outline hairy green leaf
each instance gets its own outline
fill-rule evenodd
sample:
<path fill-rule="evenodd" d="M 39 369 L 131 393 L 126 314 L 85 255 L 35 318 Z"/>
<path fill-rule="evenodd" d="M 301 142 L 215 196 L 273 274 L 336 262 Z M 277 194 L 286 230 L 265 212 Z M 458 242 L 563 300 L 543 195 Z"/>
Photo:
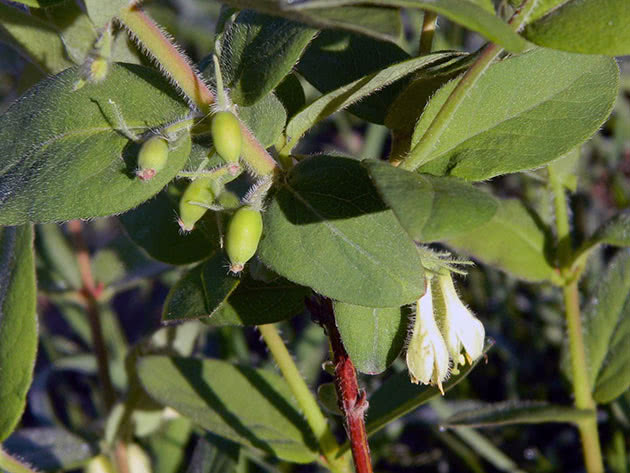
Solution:
<path fill-rule="evenodd" d="M 452 53 L 437 53 L 407 60 L 388 67 L 382 70 L 363 77 L 330 92 L 320 97 L 297 113 L 288 123 L 286 133 L 288 143 L 293 146 L 302 135 L 320 121 L 332 114 L 343 109 L 369 95 L 421 68 L 452 57 Z"/>
<path fill-rule="evenodd" d="M 24 411 L 27 393 L 31 384 L 37 348 L 36 283 L 33 249 L 33 230 L 31 226 L 0 227 L 0 441 L 6 439 L 16 426 Z"/>
<path fill-rule="evenodd" d="M 600 56 L 575 55 L 551 50 L 537 49 L 500 62 L 490 67 L 468 94 L 452 117 L 449 125 L 434 148 L 429 153 L 419 171 L 439 175 L 448 174 L 468 180 L 482 180 L 503 174 L 536 168 L 558 158 L 586 140 L 595 133 L 611 112 L 617 94 L 618 80 L 618 69 L 613 59 Z M 428 104 L 414 131 L 412 147 L 418 143 L 457 83 L 453 81 L 440 89 Z"/>
<path fill-rule="evenodd" d="M 183 235 L 177 222 L 178 202 L 184 187 L 172 184 L 152 199 L 119 217 L 127 233 L 134 242 L 141 247 L 153 258 L 171 264 L 189 264 L 206 258 L 219 248 L 219 232 L 217 224 L 218 215 L 210 211 L 196 224 L 192 232 Z"/>
<path fill-rule="evenodd" d="M 122 8 L 129 6 L 129 0 L 110 0 L 106 1 L 98 0 L 84 0 L 87 12 L 90 18 L 98 28 L 102 28 L 115 17 L 118 15 Z"/>
<path fill-rule="evenodd" d="M 338 302 L 334 302 L 335 319 L 344 345 L 357 371 L 368 374 L 377 374 L 383 372 L 395 361 L 403 347 L 407 333 L 408 315 L 406 311 L 400 307 L 382 308 L 376 308 L 366 307 Z"/>
<path fill-rule="evenodd" d="M 308 12 L 314 9 L 338 7 L 344 5 L 361 4 L 407 8 L 416 8 L 436 13 L 445 17 L 452 21 L 480 34 L 491 41 L 500 45 L 511 52 L 520 52 L 526 48 L 527 43 L 504 22 L 488 11 L 474 2 L 457 0 L 312 0 L 310 1 L 297 3 L 287 10 L 292 11 Z"/>
<path fill-rule="evenodd" d="M 613 56 L 630 54 L 630 29 L 628 25 L 630 21 L 630 3 L 626 0 L 566 0 L 544 16 L 529 24 L 525 29 L 523 34 L 530 41 L 541 46 L 584 54 L 603 54 Z"/>
<path fill-rule="evenodd" d="M 592 243 L 595 244 L 601 243 L 615 246 L 626 247 L 630 246 L 630 213 L 626 212 L 617 214 L 613 217 L 600 228 L 596 232 L 591 239 Z"/>
<path fill-rule="evenodd" d="M 420 259 L 414 244 L 397 221 L 394 215 L 379 199 L 367 173 L 360 162 L 347 158 L 328 156 L 316 156 L 302 161 L 293 168 L 284 182 L 280 185 L 264 215 L 264 233 L 259 248 L 259 256 L 264 263 L 277 273 L 299 284 L 311 287 L 319 293 L 340 301 L 374 307 L 394 307 L 415 301 L 424 291 L 424 278 Z"/>
<path fill-rule="evenodd" d="M 8 39 L 9 43 L 13 45 L 41 68 L 50 73 L 57 73 L 75 64 L 66 56 L 64 44 L 56 29 L 48 22 L 0 2 L 0 33 L 4 32 Z"/>
<path fill-rule="evenodd" d="M 220 253 L 187 273 L 169 292 L 163 309 L 163 320 L 201 319 L 208 325 L 214 326 L 235 325 L 257 325 L 277 322 L 299 314 L 304 308 L 304 299 L 309 293 L 308 289 L 294 284 L 281 278 L 268 282 L 255 280 L 246 268 L 245 273 L 239 278 L 228 275 L 225 257 Z"/>
<path fill-rule="evenodd" d="M 362 78 L 376 74 L 389 66 L 410 59 L 409 55 L 397 45 L 365 36 L 341 31 L 323 31 L 310 44 L 301 60 L 297 65 L 298 72 L 318 90 L 324 94 L 340 89 L 344 92 L 344 86 L 356 82 L 360 88 Z M 407 81 L 403 79 L 393 83 L 381 90 L 371 90 L 371 95 L 364 96 L 360 102 L 349 105 L 350 112 L 370 122 L 383 123 L 388 108 Z M 346 92 L 353 93 L 352 89 Z"/>
<path fill-rule="evenodd" d="M 550 240 L 546 230 L 541 222 L 517 199 L 500 200 L 498 210 L 492 219 L 469 233 L 447 240 L 446 244 L 459 252 L 465 253 L 487 264 L 498 268 L 512 274 L 516 277 L 529 281 L 554 281 L 557 277 L 554 269 L 548 260 L 547 256 Z"/>
<path fill-rule="evenodd" d="M 614 258 L 584 310 L 584 334 L 589 366 L 590 379 L 596 401 L 603 403 L 612 401 L 630 387 L 630 351 L 628 347 L 628 337 L 630 337 L 630 250 L 623 250 Z"/>
<path fill-rule="evenodd" d="M 190 136 L 185 134 L 172 144 L 167 166 L 148 182 L 140 181 L 134 174 L 139 145 L 121 135 L 113 101 L 130 129 L 139 134 L 187 114 L 188 107 L 176 96 L 167 82 L 151 69 L 133 65 L 112 65 L 108 76 L 101 84 L 88 84 L 73 93 L 72 88 L 78 77 L 76 69 L 71 69 L 41 82 L 11 106 L 0 118 L 0 225 L 13 225 L 28 222 L 45 222 L 110 215 L 128 210 L 153 196 L 185 165 L 190 151 Z"/>
<path fill-rule="evenodd" d="M 574 423 L 583 419 L 592 418 L 594 411 L 577 409 L 573 407 L 553 405 L 544 402 L 524 401 L 507 401 L 473 408 L 458 412 L 445 420 L 443 425 L 447 427 L 465 426 L 476 427 L 518 424 L 530 424 L 560 422 Z"/>
<path fill-rule="evenodd" d="M 224 48 L 221 53 L 221 71 L 230 79 L 226 84 L 230 91 L 231 100 L 240 105 L 250 105 L 258 101 L 276 87 L 291 70 L 297 62 L 308 44 L 317 32 L 315 29 L 281 18 L 264 15 L 251 10 L 242 10 L 223 33 Z"/>
<path fill-rule="evenodd" d="M 151 356 L 139 360 L 138 370 L 141 381 L 148 393 L 159 402 L 174 409 L 209 431 L 238 443 L 256 448 L 284 460 L 301 463 L 312 462 L 316 456 L 316 444 L 308 427 L 296 405 L 290 390 L 283 379 L 274 372 L 233 365 L 224 361 L 157 356 Z"/>
<path fill-rule="evenodd" d="M 277 0 L 221 0 L 222 2 L 240 9 L 250 8 L 270 15 L 279 16 L 319 28 L 326 29 L 340 29 L 373 37 L 385 41 L 396 42 L 402 37 L 402 24 L 399 9 L 367 6 L 349 6 L 338 8 L 323 8 L 300 11 L 282 8 Z"/>
<path fill-rule="evenodd" d="M 400 223 L 415 241 L 426 242 L 449 239 L 469 232 L 491 219 L 496 213 L 498 206 L 496 199 L 489 194 L 455 178 L 424 175 L 407 171 L 379 161 L 363 161 L 382 199 L 394 212 Z"/>

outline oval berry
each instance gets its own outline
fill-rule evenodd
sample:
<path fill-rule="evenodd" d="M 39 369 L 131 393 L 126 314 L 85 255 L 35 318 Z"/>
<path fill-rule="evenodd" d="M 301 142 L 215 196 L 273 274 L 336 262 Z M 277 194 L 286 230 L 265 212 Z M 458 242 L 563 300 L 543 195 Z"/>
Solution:
<path fill-rule="evenodd" d="M 225 241 L 225 249 L 230 261 L 230 270 L 235 273 L 241 272 L 246 262 L 250 260 L 255 254 L 262 233 L 263 225 L 261 213 L 257 210 L 247 206 L 237 210 L 232 217 L 228 225 Z"/>
<path fill-rule="evenodd" d="M 168 142 L 163 138 L 159 136 L 153 136 L 143 143 L 138 154 L 138 169 L 136 173 L 139 178 L 143 180 L 150 180 L 161 170 L 166 166 L 169 151 Z"/>
<path fill-rule="evenodd" d="M 211 134 L 214 146 L 216 151 L 222 159 L 229 163 L 238 162 L 241 153 L 242 143 L 242 135 L 239 121 L 230 111 L 221 111 L 216 113 L 213 117 L 211 125 Z"/>
<path fill-rule="evenodd" d="M 190 183 L 184 192 L 180 200 L 179 207 L 179 216 L 178 223 L 183 231 L 188 232 L 192 230 L 197 221 L 203 217 L 207 210 L 206 208 L 190 202 L 196 202 L 210 204 L 214 201 L 214 194 L 211 187 L 211 179 L 202 177 L 195 180 Z"/>

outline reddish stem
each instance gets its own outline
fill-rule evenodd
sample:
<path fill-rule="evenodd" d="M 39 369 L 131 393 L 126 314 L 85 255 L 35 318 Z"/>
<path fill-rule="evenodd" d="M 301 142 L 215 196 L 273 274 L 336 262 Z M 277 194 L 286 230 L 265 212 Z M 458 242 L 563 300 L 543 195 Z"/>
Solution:
<path fill-rule="evenodd" d="M 324 327 L 330 342 L 335 370 L 335 385 L 337 393 L 339 407 L 344 414 L 344 423 L 350 442 L 356 473 L 372 473 L 371 459 L 364 418 L 368 405 L 365 391 L 359 387 L 354 366 L 344 346 L 336 324 L 331 299 L 323 298 L 312 298 L 307 301 L 307 305 L 314 319 Z"/>
<path fill-rule="evenodd" d="M 79 220 L 68 221 L 68 228 L 73 238 L 74 248 L 82 283 L 80 293 L 85 302 L 91 332 L 91 336 L 97 361 L 98 373 L 106 408 L 109 410 L 115 402 L 115 393 L 109 372 L 107 350 L 103 335 L 100 319 L 100 311 L 97 300 L 103 289 L 102 285 L 96 285 L 91 270 L 90 257 L 83 233 L 83 223 Z"/>

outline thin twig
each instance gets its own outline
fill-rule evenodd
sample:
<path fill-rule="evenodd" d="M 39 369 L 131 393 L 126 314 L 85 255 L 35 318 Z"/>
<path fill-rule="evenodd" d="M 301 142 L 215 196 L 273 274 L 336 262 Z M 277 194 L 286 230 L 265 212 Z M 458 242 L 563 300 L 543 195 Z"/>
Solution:
<path fill-rule="evenodd" d="M 82 283 L 80 293 L 85 302 L 97 364 L 99 380 L 103 391 L 103 398 L 107 411 L 112 407 L 116 400 L 115 393 L 109 372 L 107 348 L 104 341 L 100 318 L 100 310 L 98 304 L 98 298 L 102 292 L 102 286 L 96 286 L 94 280 L 91 269 L 90 257 L 83 233 L 83 223 L 79 220 L 68 221 L 68 227 L 74 242 L 74 248 Z"/>
<path fill-rule="evenodd" d="M 355 467 L 356 473 L 372 473 L 371 459 L 364 418 L 368 405 L 365 391 L 359 387 L 354 366 L 343 344 L 335 321 L 333 309 L 330 299 L 324 298 L 312 298 L 307 301 L 307 306 L 314 319 L 324 327 L 329 338 L 332 351 L 335 370 L 335 385 L 337 393 L 339 407 L 344 415 L 344 423 L 349 439 Z"/>

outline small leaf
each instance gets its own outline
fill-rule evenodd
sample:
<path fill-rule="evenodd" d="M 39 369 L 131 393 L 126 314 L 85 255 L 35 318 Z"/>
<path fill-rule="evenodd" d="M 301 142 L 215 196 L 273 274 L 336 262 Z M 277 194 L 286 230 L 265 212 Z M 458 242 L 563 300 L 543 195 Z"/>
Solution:
<path fill-rule="evenodd" d="M 163 310 L 163 321 L 191 319 L 200 319 L 208 325 L 214 326 L 235 325 L 256 325 L 274 323 L 294 316 L 303 311 L 305 298 L 310 290 L 280 278 L 268 283 L 254 280 L 247 272 L 238 279 L 228 275 L 224 265 L 225 257 L 221 253 L 188 272 L 169 292 Z M 212 282 L 224 274 L 225 280 L 221 283 Z"/>
<path fill-rule="evenodd" d="M 259 255 L 262 261 L 274 271 L 290 280 L 313 289 L 331 298 L 345 302 L 375 307 L 396 307 L 416 300 L 424 291 L 424 278 L 421 263 L 415 245 L 398 223 L 392 212 L 383 205 L 360 162 L 347 158 L 327 156 L 317 156 L 302 161 L 293 168 L 284 182 L 280 185 L 264 215 L 264 233 L 259 248 Z"/>
<path fill-rule="evenodd" d="M 372 435 L 391 422 L 416 409 L 433 398 L 441 394 L 439 389 L 434 386 L 425 386 L 412 384 L 406 371 L 390 377 L 373 393 L 369 400 L 369 406 L 366 427 L 368 435 Z M 483 357 L 482 356 L 472 364 L 459 369 L 459 374 L 451 376 L 442 386 L 445 392 L 451 389 L 466 377 Z M 489 351 L 493 344 L 487 342 L 484 351 L 484 355 Z"/>
<path fill-rule="evenodd" d="M 206 258 L 219 248 L 219 232 L 217 224 L 217 214 L 210 211 L 196 224 L 192 232 L 183 234 L 177 222 L 178 202 L 185 184 L 181 186 L 170 184 L 168 188 L 138 207 L 120 216 L 120 220 L 130 238 L 156 260 L 171 264 L 189 264 Z"/>
<path fill-rule="evenodd" d="M 21 417 L 25 407 L 27 393 L 32 381 L 37 347 L 36 282 L 33 249 L 33 230 L 31 225 L 20 227 L 0 227 L 0 410 L 0 442 L 7 438 L 16 426 Z"/>
<path fill-rule="evenodd" d="M 395 361 L 403 347 L 407 333 L 408 320 L 406 311 L 400 307 L 384 308 L 376 308 L 366 307 L 338 302 L 334 302 L 335 318 L 343 343 L 356 369 L 360 372 L 373 375 L 383 372 Z"/>
<path fill-rule="evenodd" d="M 278 1 L 274 0 L 223 0 L 221 2 L 240 9 L 251 8 L 270 15 L 279 16 L 319 28 L 324 29 L 328 28 L 345 30 L 373 37 L 380 40 L 394 42 L 400 40 L 402 33 L 402 24 L 399 9 L 367 6 L 345 6 L 334 8 L 324 8 L 302 11 L 296 11 L 282 8 Z"/>
<path fill-rule="evenodd" d="M 607 222 L 598 230 L 596 232 L 591 239 L 592 244 L 597 244 L 601 243 L 615 246 L 626 247 L 630 246 L 630 212 L 624 212 L 616 215 Z"/>
<path fill-rule="evenodd" d="M 62 428 L 54 427 L 39 427 L 18 430 L 3 442 L 3 447 L 10 453 L 40 471 L 54 471 L 78 469 L 90 459 L 98 454 L 98 447 Z"/>
<path fill-rule="evenodd" d="M 395 44 L 356 34 L 339 31 L 323 31 L 311 43 L 297 66 L 297 71 L 320 92 L 327 94 L 368 76 L 376 74 L 387 67 L 410 59 L 409 54 Z M 403 88 L 405 81 L 402 80 L 389 85 L 381 90 L 372 90 L 371 95 L 364 97 L 361 101 L 350 106 L 349 111 L 363 119 L 375 123 L 383 123 L 385 116 L 390 105 Z"/>
<path fill-rule="evenodd" d="M 630 3 L 626 0 L 608 0 L 604 2 L 597 0 L 567 0 L 552 10 L 546 15 L 529 24 L 525 29 L 523 33 L 526 38 L 532 42 L 541 46 L 584 54 L 603 54 L 613 56 L 630 54 L 630 30 L 627 26 L 630 22 Z"/>
<path fill-rule="evenodd" d="M 320 97 L 297 113 L 288 123 L 286 132 L 288 141 L 293 147 L 300 137 L 317 123 L 334 113 L 343 109 L 369 95 L 421 68 L 452 57 L 452 53 L 436 53 L 408 60 L 388 67 L 383 70 L 358 79 Z"/>
<path fill-rule="evenodd" d="M 110 100 L 117 105 L 129 128 L 138 134 L 188 113 L 188 108 L 175 93 L 169 84 L 154 71 L 136 65 L 112 65 L 107 78 L 100 84 L 88 84 L 73 93 L 72 88 L 78 77 L 76 69 L 71 69 L 41 82 L 10 107 L 0 118 L 0 152 L 2 168 L 0 172 L 0 225 L 13 225 L 28 222 L 47 222 L 109 215 L 122 212 L 138 205 L 157 193 L 185 164 L 190 151 L 190 138 L 187 134 L 172 143 L 167 166 L 147 183 L 134 176 L 138 146 L 119 133 L 115 111 Z"/>
<path fill-rule="evenodd" d="M 588 356 L 590 381 L 593 388 L 595 401 L 606 403 L 612 401 L 630 387 L 630 353 L 627 342 L 630 335 L 630 250 L 623 250 L 614 258 L 584 310 L 583 314 L 585 343 Z"/>
<path fill-rule="evenodd" d="M 159 402 L 176 410 L 210 432 L 241 444 L 257 448 L 284 460 L 300 463 L 315 461 L 316 453 L 315 443 L 309 428 L 298 409 L 289 388 L 281 377 L 273 372 L 234 365 L 217 360 L 151 356 L 139 360 L 138 370 L 141 381 L 149 394 Z"/>
<path fill-rule="evenodd" d="M 415 241 L 426 242 L 449 239 L 469 232 L 490 220 L 497 211 L 498 203 L 491 195 L 455 178 L 439 177 L 414 173 L 377 161 L 363 161 L 374 183 L 385 203 L 393 210 L 401 224 Z"/>
<path fill-rule="evenodd" d="M 437 175 L 448 174 L 468 180 L 484 180 L 502 174 L 536 168 L 554 160 L 585 141 L 596 132 L 611 112 L 617 94 L 618 80 L 618 68 L 613 59 L 600 56 L 575 55 L 543 49 L 536 49 L 527 53 L 494 64 L 479 80 L 460 105 L 439 141 L 429 153 L 419 171 Z M 412 146 L 417 144 L 458 82 L 454 81 L 439 89 L 426 107 L 413 133 Z"/>
<path fill-rule="evenodd" d="M 498 426 L 503 425 L 549 423 L 555 422 L 568 423 L 576 423 L 583 419 L 593 418 L 594 410 L 583 410 L 572 407 L 553 405 L 547 403 L 530 401 L 508 401 L 475 408 L 458 412 L 445 420 L 443 424 L 446 427 L 468 426 L 473 427 Z"/>
<path fill-rule="evenodd" d="M 416 8 L 437 13 L 462 26 L 478 33 L 497 44 L 512 52 L 520 52 L 526 48 L 527 43 L 506 24 L 492 13 L 470 1 L 451 0 L 326 0 L 313 0 L 299 3 L 287 10 L 310 12 L 315 9 L 324 8 L 332 8 L 340 5 L 359 4 L 358 3 L 391 7 Z"/>
<path fill-rule="evenodd" d="M 263 147 L 268 147 L 273 145 L 282 133 L 287 119 L 287 113 L 282 103 L 273 93 L 269 93 L 261 99 L 251 106 L 245 106 L 239 107 L 238 112 L 240 118 L 248 127 Z"/>
<path fill-rule="evenodd" d="M 122 8 L 129 6 L 129 0 L 110 0 L 106 1 L 98 0 L 84 0 L 87 12 L 90 18 L 96 27 L 101 28 L 103 27 L 119 14 Z"/>
<path fill-rule="evenodd" d="M 37 225 L 35 242 L 38 259 L 44 264 L 38 264 L 38 280 L 42 279 L 42 273 L 45 272 L 50 282 L 54 284 L 57 289 L 66 290 L 71 288 L 77 290 L 81 288 L 81 279 L 75 255 L 68 241 L 64 235 L 59 225 L 53 224 Z"/>
<path fill-rule="evenodd" d="M 223 33 L 224 47 L 221 54 L 222 73 L 229 79 L 226 84 L 230 91 L 231 100 L 240 105 L 252 105 L 274 89 L 292 69 L 318 30 L 282 18 L 267 16 L 251 10 L 242 10 Z"/>
<path fill-rule="evenodd" d="M 548 247 L 550 243 L 547 231 L 539 220 L 533 216 L 521 202 L 515 199 L 507 199 L 499 202 L 499 208 L 492 219 L 471 232 L 446 241 L 447 245 L 459 252 L 465 253 L 487 264 L 512 274 L 516 277 L 529 281 L 557 281 L 557 276 L 547 257 Z"/>
<path fill-rule="evenodd" d="M 0 29 L 7 32 L 9 44 L 15 45 L 17 49 L 23 51 L 31 61 L 35 62 L 41 68 L 51 73 L 56 73 L 74 65 L 66 56 L 64 45 L 56 29 L 48 22 L 26 13 L 16 8 L 0 3 Z"/>

